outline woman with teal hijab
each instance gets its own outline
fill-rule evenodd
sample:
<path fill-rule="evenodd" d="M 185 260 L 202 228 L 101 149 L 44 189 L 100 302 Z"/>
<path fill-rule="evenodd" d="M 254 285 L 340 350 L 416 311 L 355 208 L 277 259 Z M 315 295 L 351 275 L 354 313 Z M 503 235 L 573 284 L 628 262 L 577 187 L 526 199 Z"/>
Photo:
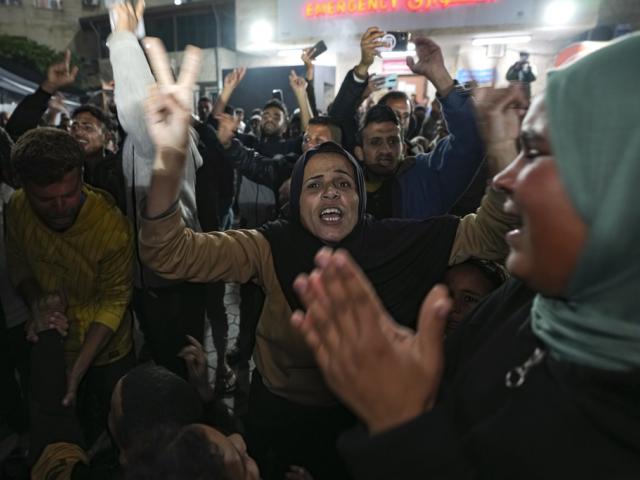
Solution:
<path fill-rule="evenodd" d="M 344 253 L 322 252 L 317 258 L 318 270 L 310 277 L 299 278 L 295 284 L 308 309 L 291 318 L 313 349 L 329 385 L 360 418 L 365 426 L 343 436 L 339 445 L 355 479 L 417 478 L 476 479 L 640 479 L 640 315 L 635 297 L 640 293 L 640 208 L 637 204 L 640 170 L 640 34 L 624 38 L 550 75 L 545 94 L 534 100 L 521 128 L 521 152 L 512 164 L 494 178 L 493 184 L 507 193 L 506 212 L 521 215 L 522 225 L 506 235 L 511 250 L 506 265 L 515 277 L 488 298 L 450 339 L 442 353 L 442 333 L 450 304 L 445 290 L 436 287 L 425 300 L 416 334 L 404 332 L 394 325 L 365 279 Z"/>
<path fill-rule="evenodd" d="M 636 299 L 640 291 L 640 213 L 638 185 L 640 178 L 640 37 L 635 35 L 588 56 L 576 65 L 551 74 L 547 88 L 545 104 L 551 127 L 549 133 L 560 176 L 572 203 L 589 230 L 585 244 L 562 301 L 540 295 L 535 300 L 532 313 L 533 330 L 557 358 L 607 370 L 628 370 L 640 368 L 640 316 Z"/>

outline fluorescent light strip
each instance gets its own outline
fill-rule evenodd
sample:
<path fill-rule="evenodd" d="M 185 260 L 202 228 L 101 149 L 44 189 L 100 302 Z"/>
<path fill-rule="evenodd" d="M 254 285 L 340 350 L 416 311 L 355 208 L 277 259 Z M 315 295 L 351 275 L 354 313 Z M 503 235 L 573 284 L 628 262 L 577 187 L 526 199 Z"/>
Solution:
<path fill-rule="evenodd" d="M 532 38 L 531 35 L 522 35 L 520 36 L 515 36 L 493 37 L 474 38 L 472 41 L 472 46 L 482 46 L 500 44 L 509 44 L 526 43 L 530 42 Z"/>

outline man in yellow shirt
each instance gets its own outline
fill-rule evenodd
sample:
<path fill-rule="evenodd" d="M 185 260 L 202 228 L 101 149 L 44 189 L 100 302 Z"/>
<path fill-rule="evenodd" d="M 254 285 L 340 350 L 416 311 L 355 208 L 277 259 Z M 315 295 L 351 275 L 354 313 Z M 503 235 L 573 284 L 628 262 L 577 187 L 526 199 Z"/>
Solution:
<path fill-rule="evenodd" d="M 132 349 L 131 317 L 127 309 L 131 297 L 133 245 L 131 228 L 126 218 L 119 212 L 112 197 L 106 192 L 84 185 L 82 179 L 83 152 L 79 144 L 67 133 L 58 129 L 40 128 L 29 131 L 19 139 L 13 150 L 11 159 L 22 186 L 13 196 L 6 212 L 6 244 L 9 273 L 12 281 L 29 306 L 34 318 L 49 318 L 51 322 L 63 320 L 69 322 L 69 332 L 64 344 L 68 373 L 68 389 L 63 401 L 64 405 L 73 405 L 78 397 L 78 411 L 88 443 L 95 440 L 105 426 L 111 392 L 118 379 L 132 367 L 135 361 Z M 27 327 L 27 337 L 32 341 L 37 341 L 37 334 Z"/>

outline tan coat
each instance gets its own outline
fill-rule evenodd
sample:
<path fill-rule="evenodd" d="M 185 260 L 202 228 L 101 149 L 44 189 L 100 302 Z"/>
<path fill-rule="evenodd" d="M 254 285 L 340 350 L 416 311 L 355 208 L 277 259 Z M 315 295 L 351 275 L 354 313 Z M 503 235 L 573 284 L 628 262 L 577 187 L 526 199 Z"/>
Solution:
<path fill-rule="evenodd" d="M 278 281 L 269 244 L 266 238 L 256 230 L 231 230 L 223 232 L 199 233 L 186 228 L 177 208 L 157 219 L 142 219 L 140 226 L 140 255 L 144 263 L 163 277 L 198 282 L 221 281 L 243 283 L 251 281 L 262 287 L 266 297 L 256 332 L 256 344 L 254 354 L 256 365 L 270 391 L 291 401 L 307 405 L 320 406 L 335 404 L 336 400 L 325 384 L 311 352 L 300 335 L 292 327 L 289 320 L 292 313 Z M 471 256 L 503 261 L 508 251 L 504 236 L 511 226 L 514 218 L 502 212 L 503 196 L 490 189 L 477 213 L 466 216 L 460 221 L 448 264 L 460 263 Z"/>

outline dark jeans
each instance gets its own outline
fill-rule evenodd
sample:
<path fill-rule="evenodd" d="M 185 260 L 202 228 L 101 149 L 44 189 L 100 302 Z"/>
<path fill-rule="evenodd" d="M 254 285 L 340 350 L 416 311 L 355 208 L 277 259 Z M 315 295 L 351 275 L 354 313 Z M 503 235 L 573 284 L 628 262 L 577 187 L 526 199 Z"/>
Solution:
<path fill-rule="evenodd" d="M 129 353 L 122 358 L 110 364 L 90 367 L 79 386 L 77 398 L 77 415 L 84 434 L 85 445 L 89 448 L 107 427 L 107 420 L 110 409 L 112 392 L 117 382 L 136 365 L 136 360 L 133 348 Z"/>
<path fill-rule="evenodd" d="M 0 416 L 12 430 L 18 433 L 22 433 L 28 430 L 29 426 L 28 412 L 29 408 L 28 397 L 30 354 L 30 348 L 25 336 L 25 325 L 23 324 L 10 328 L 5 328 L 1 324 L 0 337 L 0 384 L 2 392 L 0 396 Z"/>
<path fill-rule="evenodd" d="M 204 334 L 205 300 L 205 285 L 186 282 L 173 286 L 149 289 L 134 289 L 133 305 L 135 313 L 154 361 L 186 379 L 187 375 L 185 362 L 176 355 L 187 344 L 186 335 L 191 335 L 202 343 Z"/>
<path fill-rule="evenodd" d="M 247 419 L 247 442 L 250 455 L 257 461 L 263 480 L 282 480 L 290 465 L 302 466 L 310 472 L 315 480 L 336 480 L 349 478 L 345 466 L 336 449 L 336 442 L 339 434 L 355 425 L 355 417 L 342 406 L 321 407 L 307 406 L 289 401 L 270 392 L 264 385 L 260 374 L 254 369 L 249 400 L 249 411 Z"/>

